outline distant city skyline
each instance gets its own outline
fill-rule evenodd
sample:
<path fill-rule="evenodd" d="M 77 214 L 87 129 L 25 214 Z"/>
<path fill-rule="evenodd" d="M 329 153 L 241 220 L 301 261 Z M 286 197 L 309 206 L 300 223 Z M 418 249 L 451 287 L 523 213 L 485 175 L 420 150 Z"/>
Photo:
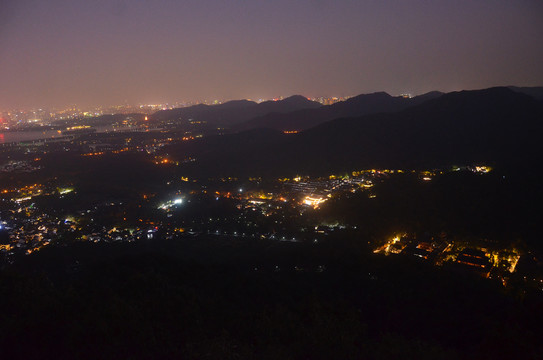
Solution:
<path fill-rule="evenodd" d="M 202 100 L 267 99 L 298 94 L 313 98 L 320 96 L 348 96 L 385 90 L 392 95 L 407 93 L 415 95 L 435 90 L 446 92 L 502 86 L 543 86 L 543 2 L 534 0 L 478 2 L 462 1 L 391 1 L 369 2 L 308 0 L 263 2 L 220 1 L 122 0 L 109 1 L 55 0 L 44 2 L 33 0 L 5 0 L 0 4 L 0 110 L 17 109 L 59 108 L 74 104 L 83 108 L 121 104 L 173 103 L 179 101 L 193 102 Z"/>

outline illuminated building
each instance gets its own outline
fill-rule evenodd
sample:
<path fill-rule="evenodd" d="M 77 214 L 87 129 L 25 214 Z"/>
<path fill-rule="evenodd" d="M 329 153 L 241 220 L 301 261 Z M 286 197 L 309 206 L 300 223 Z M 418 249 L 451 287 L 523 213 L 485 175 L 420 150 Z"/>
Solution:
<path fill-rule="evenodd" d="M 455 263 L 466 266 L 469 268 L 482 272 L 485 277 L 487 276 L 492 266 L 490 260 L 482 250 L 470 249 L 464 249 L 458 256 Z"/>
<path fill-rule="evenodd" d="M 318 196 L 306 196 L 303 201 L 304 204 L 307 205 L 317 208 L 319 205 L 327 200 L 327 198 Z"/>

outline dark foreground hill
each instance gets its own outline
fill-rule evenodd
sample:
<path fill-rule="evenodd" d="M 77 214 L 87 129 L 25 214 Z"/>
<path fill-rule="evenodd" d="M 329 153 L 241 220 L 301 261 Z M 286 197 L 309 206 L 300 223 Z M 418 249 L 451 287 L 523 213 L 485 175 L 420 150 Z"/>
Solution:
<path fill-rule="evenodd" d="M 396 112 L 438 97 L 443 94 L 439 92 L 435 91 L 412 98 L 394 97 L 384 92 L 380 92 L 369 94 L 362 94 L 344 101 L 314 109 L 306 109 L 283 114 L 271 113 L 248 121 L 235 126 L 234 130 L 240 131 L 259 128 L 268 128 L 283 131 L 301 131 L 318 125 L 324 122 L 343 117 L 352 117 L 384 112 Z"/>
<path fill-rule="evenodd" d="M 229 101 L 223 104 L 215 105 L 207 105 L 201 104 L 184 108 L 158 111 L 151 116 L 151 121 L 171 122 L 183 124 L 189 121 L 189 120 L 208 123 L 215 126 L 226 126 L 228 127 L 253 118 L 271 113 L 279 113 L 290 112 L 302 109 L 308 109 L 317 108 L 321 106 L 320 104 L 309 100 L 301 95 L 294 95 L 283 100 L 277 101 L 269 101 L 258 103 L 252 101 L 244 100 Z"/>
<path fill-rule="evenodd" d="M 254 130 L 250 132 L 221 137 L 212 137 L 188 144 L 179 145 L 166 150 L 171 154 L 178 157 L 191 156 L 197 158 L 196 164 L 186 168 L 187 173 L 225 176 L 285 174 L 320 174 L 366 168 L 421 168 L 482 163 L 509 166 L 528 166 L 537 160 L 541 153 L 539 143 L 543 128 L 543 106 L 532 97 L 504 88 L 491 89 L 450 93 L 397 113 L 384 113 L 355 118 L 336 119 L 298 134 L 284 136 L 278 132 Z"/>
<path fill-rule="evenodd" d="M 506 358 L 525 359 L 541 357 L 541 296 L 537 294 L 520 299 L 487 280 L 434 269 L 420 262 L 368 256 L 361 252 L 359 239 L 350 242 L 343 236 L 320 246 L 211 238 L 191 238 L 172 241 L 146 241 L 129 244 L 76 244 L 71 246 L 46 249 L 25 259 L 20 267 L 0 273 L 0 304 L 3 310 L 0 325 L 0 353 L 4 359 L 334 359 L 487 359 Z M 319 264 L 318 271 L 307 262 L 307 257 Z M 295 270 L 295 265 L 303 267 L 304 271 Z"/>

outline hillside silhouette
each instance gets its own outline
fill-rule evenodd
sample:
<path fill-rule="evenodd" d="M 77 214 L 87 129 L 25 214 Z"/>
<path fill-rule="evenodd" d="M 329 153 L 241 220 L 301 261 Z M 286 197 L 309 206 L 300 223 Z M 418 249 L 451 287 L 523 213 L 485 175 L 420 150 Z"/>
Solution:
<path fill-rule="evenodd" d="M 271 113 L 248 121 L 235 126 L 234 130 L 240 131 L 258 128 L 269 128 L 284 131 L 290 131 L 294 130 L 299 131 L 304 130 L 334 119 L 344 117 L 352 117 L 384 112 L 394 112 L 402 110 L 412 106 L 420 104 L 428 100 L 439 97 L 442 93 L 435 91 L 412 98 L 394 97 L 384 92 L 379 92 L 368 94 L 362 94 L 344 101 L 314 109 L 307 109 L 281 114 Z"/>
<path fill-rule="evenodd" d="M 484 90 L 453 92 L 396 113 L 382 113 L 353 118 L 343 118 L 330 121 L 298 134 L 284 135 L 277 131 L 256 129 L 249 132 L 219 137 L 209 137 L 190 143 L 176 145 L 166 151 L 175 156 L 192 156 L 198 159 L 197 164 L 186 168 L 187 171 L 215 175 L 321 173 L 376 167 L 385 168 L 422 168 L 459 164 L 489 163 L 507 165 L 528 164 L 536 158 L 540 152 L 538 144 L 542 128 L 543 106 L 533 98 L 506 88 L 493 88 Z M 386 98 L 385 94 L 377 94 L 377 98 Z"/>
<path fill-rule="evenodd" d="M 319 103 L 311 101 L 300 95 L 295 95 L 279 101 L 267 101 L 260 103 L 247 100 L 236 100 L 216 105 L 207 105 L 201 104 L 193 106 L 168 110 L 162 110 L 155 113 L 150 117 L 150 121 L 170 122 L 180 124 L 185 124 L 192 121 L 204 122 L 216 126 L 230 126 L 253 118 L 271 113 L 279 113 L 290 112 L 303 109 L 317 108 L 321 106 Z"/>

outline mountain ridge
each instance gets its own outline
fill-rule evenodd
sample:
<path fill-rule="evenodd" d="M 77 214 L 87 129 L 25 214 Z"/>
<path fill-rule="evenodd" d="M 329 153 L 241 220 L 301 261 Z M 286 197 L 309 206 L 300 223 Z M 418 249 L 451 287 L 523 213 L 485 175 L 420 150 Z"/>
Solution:
<path fill-rule="evenodd" d="M 252 118 L 270 113 L 280 113 L 293 111 L 302 109 L 317 108 L 321 106 L 320 104 L 309 100 L 301 95 L 294 95 L 282 100 L 258 103 L 248 100 L 234 100 L 223 103 L 224 104 L 210 105 L 200 104 L 192 106 L 167 110 L 161 110 L 156 112 L 149 117 L 152 122 L 161 122 L 186 123 L 191 120 L 207 123 L 211 125 L 230 126 L 248 120 Z"/>
<path fill-rule="evenodd" d="M 431 92 L 412 98 L 405 98 L 400 96 L 394 97 L 385 92 L 376 92 L 368 94 L 361 94 L 344 101 L 314 109 L 304 109 L 293 112 L 280 114 L 269 114 L 241 123 L 233 128 L 234 131 L 242 131 L 254 128 L 264 127 L 271 128 L 282 131 L 302 131 L 335 118 L 359 116 L 375 113 L 400 111 L 408 107 L 413 106 L 428 100 L 443 95 L 439 92 Z"/>
<path fill-rule="evenodd" d="M 243 139 L 245 133 L 241 132 L 232 138 L 228 136 L 204 139 L 193 144 L 183 144 L 182 153 L 189 153 L 198 159 L 198 170 L 210 170 L 211 174 L 236 175 L 247 173 L 253 175 L 311 173 L 323 174 L 332 172 L 377 167 L 409 168 L 436 167 L 447 165 L 480 163 L 510 165 L 517 163 L 528 164 L 537 158 L 539 137 L 543 131 L 543 106 L 532 97 L 503 87 L 471 91 L 452 92 L 395 113 L 381 113 L 352 118 L 341 118 L 326 122 L 298 134 L 286 135 L 269 130 L 262 136 L 266 141 L 254 141 L 249 145 Z M 250 138 L 263 133 L 254 129 Z M 179 153 L 174 147 L 170 153 Z"/>

